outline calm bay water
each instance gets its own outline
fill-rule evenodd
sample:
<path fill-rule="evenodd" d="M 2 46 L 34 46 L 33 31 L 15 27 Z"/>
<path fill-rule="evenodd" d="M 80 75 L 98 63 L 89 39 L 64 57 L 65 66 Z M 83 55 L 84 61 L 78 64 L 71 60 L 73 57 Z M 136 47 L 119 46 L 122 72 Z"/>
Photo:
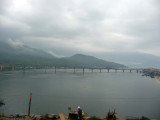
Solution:
<path fill-rule="evenodd" d="M 116 72 L 112 71 L 109 73 L 106 71 L 102 71 L 100 74 L 98 70 L 93 72 L 87 70 L 83 75 L 82 70 L 76 70 L 75 74 L 72 70 L 58 70 L 55 75 L 54 70 L 49 70 L 46 72 L 43 70 L 37 70 L 35 71 L 32 70 L 28 71 L 20 71 L 0 72 L 0 99 L 3 99 L 6 105 L 0 109 L 3 113 L 4 112 L 8 114 L 21 113 L 27 113 L 28 109 L 29 97 L 31 91 L 33 95 L 31 113 L 36 114 L 51 114 L 64 113 L 66 116 L 68 112 L 68 106 L 71 106 L 72 109 L 76 109 L 80 105 L 82 109 L 90 115 L 94 115 L 98 116 L 105 117 L 108 111 L 116 109 L 117 116 L 125 118 L 129 116 L 136 117 L 140 117 L 143 115 L 152 118 L 160 118 L 160 82 L 154 79 L 148 77 L 144 77 L 139 73 L 134 72 L 130 73 L 129 71 L 124 72 L 120 71 Z"/>

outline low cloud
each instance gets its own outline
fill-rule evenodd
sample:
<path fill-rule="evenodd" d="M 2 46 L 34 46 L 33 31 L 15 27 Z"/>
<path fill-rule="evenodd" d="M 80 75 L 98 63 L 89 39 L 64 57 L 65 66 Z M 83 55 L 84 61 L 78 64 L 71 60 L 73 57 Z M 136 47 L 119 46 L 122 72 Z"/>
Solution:
<path fill-rule="evenodd" d="M 6 42 L 12 47 L 15 48 L 23 47 L 24 45 L 21 41 L 15 40 L 13 40 L 9 38 Z"/>
<path fill-rule="evenodd" d="M 33 0 L 12 0 L 14 1 L 6 0 L 0 0 L 0 41 L 7 41 L 13 46 L 25 44 L 36 48 L 40 48 L 49 51 L 54 51 L 53 54 L 60 54 L 60 56 L 66 56 L 65 52 L 70 53 L 75 53 L 79 52 L 88 53 L 92 53 L 94 56 L 94 53 L 115 52 L 139 52 L 148 53 L 160 56 L 160 53 L 156 52 L 160 50 L 160 40 L 159 42 L 160 36 L 159 37 L 160 28 L 159 24 L 160 18 L 160 7 L 159 0 L 136 0 L 132 1 L 120 0 L 116 1 L 104 0 L 99 1 L 95 0 L 65 0 L 59 1 Z"/>
<path fill-rule="evenodd" d="M 57 54 L 52 51 L 47 51 L 49 54 L 58 58 L 62 58 L 67 56 L 59 55 Z"/>

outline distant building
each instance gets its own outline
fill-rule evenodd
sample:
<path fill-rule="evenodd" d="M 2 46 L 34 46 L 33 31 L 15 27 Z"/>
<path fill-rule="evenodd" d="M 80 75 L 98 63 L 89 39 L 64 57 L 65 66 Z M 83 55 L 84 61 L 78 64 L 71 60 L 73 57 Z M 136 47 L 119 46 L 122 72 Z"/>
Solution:
<path fill-rule="evenodd" d="M 152 67 L 151 72 L 160 72 L 160 69 L 153 68 Z"/>

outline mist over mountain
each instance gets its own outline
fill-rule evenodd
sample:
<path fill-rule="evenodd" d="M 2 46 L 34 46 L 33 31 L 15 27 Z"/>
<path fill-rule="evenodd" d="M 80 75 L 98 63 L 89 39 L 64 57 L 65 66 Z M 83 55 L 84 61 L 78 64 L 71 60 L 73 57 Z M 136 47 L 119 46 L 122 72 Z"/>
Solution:
<path fill-rule="evenodd" d="M 81 63 L 82 66 L 86 66 L 90 67 L 90 66 L 94 67 L 98 67 L 105 66 L 108 68 L 122 68 L 127 67 L 121 64 L 118 64 L 113 62 L 105 61 L 101 59 L 96 58 L 96 57 L 84 55 L 82 54 L 77 54 L 72 56 L 69 58 L 69 59 L 73 61 L 75 61 Z"/>
<path fill-rule="evenodd" d="M 98 54 L 94 55 L 105 60 L 107 59 L 109 61 L 114 61 L 114 62 L 123 64 L 129 67 L 137 67 L 154 68 L 152 67 L 156 68 L 160 68 L 160 56 L 157 56 L 149 54 L 144 53 L 132 52 L 118 53 L 119 52 L 115 53 L 110 53 Z"/>
<path fill-rule="evenodd" d="M 124 66 L 133 67 L 140 67 L 153 68 L 151 67 L 159 68 L 160 66 L 160 57 L 149 54 L 133 52 L 127 53 L 108 53 L 94 54 L 96 57 L 84 55 L 82 54 L 76 54 L 70 57 L 57 58 L 54 54 L 50 53 L 50 52 L 39 49 L 33 48 L 29 46 L 23 44 L 19 42 L 16 42 L 9 40 L 5 42 L 0 41 L 0 63 L 13 64 L 48 64 L 58 66 L 68 66 L 83 67 L 81 66 L 90 67 L 107 67 L 111 68 L 118 67 L 126 67 Z M 112 61 L 113 62 L 108 62 L 108 61 Z M 100 59 L 97 58 L 102 58 Z M 116 63 L 121 63 L 119 64 Z"/>
<path fill-rule="evenodd" d="M 13 1 L 7 0 L 1 0 L 0 5 L 0 41 L 7 42 L 12 48 L 4 47 L 6 46 L 0 45 L 6 50 L 1 52 L 8 54 L 14 53 L 14 55 L 28 55 L 34 57 L 42 57 L 49 58 L 53 59 L 54 56 L 58 57 L 62 57 L 64 56 L 68 57 L 73 55 L 79 53 L 92 56 L 105 60 L 123 64 L 132 67 L 160 67 L 160 51 L 160 39 L 160 27 L 159 23 L 160 19 L 160 4 L 159 0 L 133 0 L 129 2 L 125 0 L 121 0 L 117 2 L 110 0 L 94 1 L 92 2 L 79 0 L 75 2 L 75 0 L 71 0 L 70 2 L 63 1 L 57 1 L 57 2 L 45 0 L 32 1 L 28 0 L 24 1 L 20 0 Z"/>
<path fill-rule="evenodd" d="M 3 64 L 24 64 L 49 65 L 59 66 L 66 67 L 95 67 L 114 68 L 123 68 L 127 66 L 124 66 L 124 65 L 112 62 L 105 61 L 97 58 L 95 57 L 79 54 L 69 57 L 58 58 L 52 55 L 45 51 L 38 49 L 32 48 L 28 46 L 18 43 L 15 44 L 15 43 L 0 42 L 0 63 Z"/>
<path fill-rule="evenodd" d="M 55 58 L 55 57 L 47 52 L 44 51 L 40 49 L 36 49 L 29 46 L 27 46 L 23 44 L 10 41 L 4 42 L 0 41 L 0 51 L 1 55 L 3 53 L 7 54 L 20 55 L 27 55 L 36 57 L 37 56 L 45 57 L 50 58 Z"/>
<path fill-rule="evenodd" d="M 51 64 L 57 66 L 72 66 L 83 67 L 81 66 L 90 67 L 100 67 L 105 66 L 110 68 L 119 67 L 124 67 L 124 65 L 130 67 L 137 67 L 156 68 L 160 68 L 160 56 L 157 56 L 149 54 L 144 53 L 132 52 L 125 52 L 118 53 L 120 52 L 108 53 L 95 53 L 94 56 L 96 56 L 96 57 L 84 55 L 82 54 L 76 54 L 70 57 L 57 58 L 56 55 L 52 54 L 52 52 L 49 52 L 44 50 L 33 48 L 31 47 L 16 41 L 9 40 L 5 42 L 1 41 L 0 42 L 0 63 L 13 64 Z M 112 62 L 107 62 L 109 61 L 114 61 Z M 97 59 L 100 58 L 102 59 Z M 116 64 L 119 63 L 121 64 Z"/>

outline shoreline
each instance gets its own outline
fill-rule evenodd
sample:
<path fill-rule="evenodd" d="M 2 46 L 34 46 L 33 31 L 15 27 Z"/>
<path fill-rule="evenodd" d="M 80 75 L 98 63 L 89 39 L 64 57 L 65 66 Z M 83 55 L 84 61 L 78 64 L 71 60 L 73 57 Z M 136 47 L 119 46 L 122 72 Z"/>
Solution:
<path fill-rule="evenodd" d="M 27 114 L 19 115 L 20 114 L 12 115 L 14 114 L 8 115 L 3 114 L 5 113 L 0 113 L 0 120 L 78 120 L 76 119 L 70 119 L 69 116 L 64 116 L 63 113 L 55 114 L 47 115 L 49 114 L 44 115 L 34 114 L 32 114 L 28 116 Z M 112 118 L 108 119 L 105 117 L 88 116 L 86 116 L 81 120 L 143 120 L 142 118 L 115 118 L 117 119 Z M 144 120 L 158 120 L 160 119 L 155 119 L 145 118 Z M 95 118 L 91 119 L 93 118 L 91 117 L 96 117 L 96 119 Z"/>
<path fill-rule="evenodd" d="M 160 76 L 154 76 L 157 81 L 160 82 Z"/>

